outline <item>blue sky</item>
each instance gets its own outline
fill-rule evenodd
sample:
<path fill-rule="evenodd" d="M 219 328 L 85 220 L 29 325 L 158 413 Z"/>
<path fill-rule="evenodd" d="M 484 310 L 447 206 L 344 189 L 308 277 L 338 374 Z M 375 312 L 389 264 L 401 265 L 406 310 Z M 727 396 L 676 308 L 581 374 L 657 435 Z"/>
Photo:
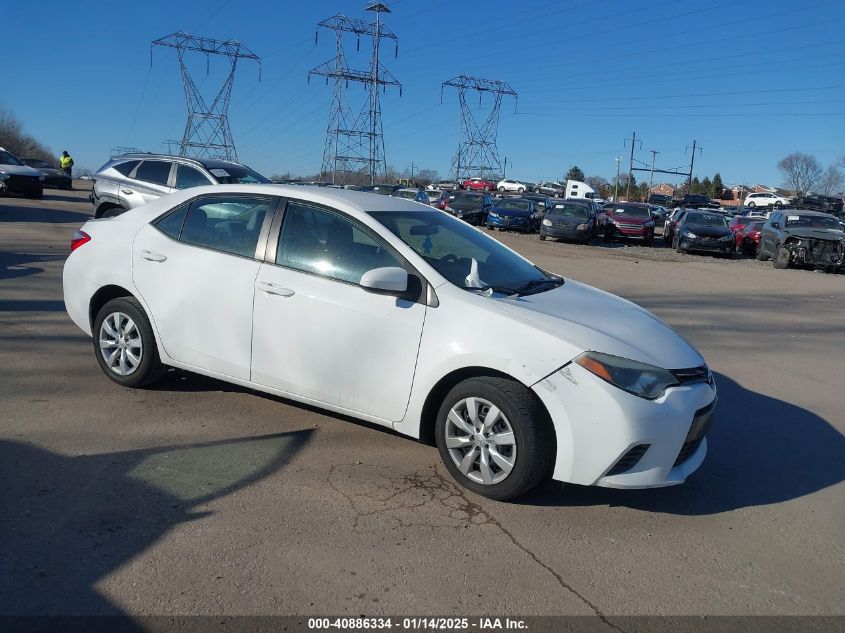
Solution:
<path fill-rule="evenodd" d="M 695 163 L 699 177 L 720 171 L 725 183 L 780 182 L 776 161 L 795 150 L 813 153 L 825 166 L 845 154 L 845 61 L 842 51 L 845 5 L 841 0 L 809 0 L 803 5 L 790 0 L 713 0 L 708 2 L 589 0 L 514 3 L 501 0 L 478 2 L 394 0 L 385 22 L 399 37 L 399 58 L 382 57 L 403 86 L 403 94 L 390 90 L 382 99 L 387 161 L 400 171 L 413 164 L 447 174 L 457 145 L 458 107 L 454 90 L 441 96 L 440 83 L 461 73 L 509 82 L 519 94 L 518 106 L 506 99 L 499 127 L 499 154 L 509 159 L 508 175 L 529 180 L 558 178 L 575 163 L 589 175 L 614 176 L 616 156 L 629 156 L 623 141 L 635 130 L 643 143 L 635 158 L 647 163 L 652 149 L 659 151 L 657 167 L 674 168 L 690 162 L 685 149 L 695 139 L 703 149 Z M 261 83 L 255 63 L 238 66 L 229 118 L 240 160 L 268 175 L 282 173 L 306 174 L 319 172 L 332 89 L 320 81 L 307 81 L 308 70 L 334 57 L 332 33 L 323 33 L 315 46 L 316 23 L 337 13 L 366 18 L 363 1 L 296 3 L 273 0 L 150 0 L 125 6 L 111 2 L 42 0 L 38 3 L 8 3 L 3 12 L 5 56 L 0 102 L 23 122 L 25 129 L 58 152 L 68 148 L 80 167 L 98 168 L 116 145 L 161 151 L 163 140 L 181 138 L 187 114 L 175 50 L 157 47 L 150 64 L 150 41 L 177 31 L 242 42 L 263 58 Z M 205 93 L 222 79 L 223 63 L 212 59 L 208 75 L 203 57 L 190 67 Z M 367 68 L 367 42 L 356 52 L 354 38 L 346 46 L 349 64 Z M 362 88 L 352 85 L 350 95 L 364 100 Z"/>

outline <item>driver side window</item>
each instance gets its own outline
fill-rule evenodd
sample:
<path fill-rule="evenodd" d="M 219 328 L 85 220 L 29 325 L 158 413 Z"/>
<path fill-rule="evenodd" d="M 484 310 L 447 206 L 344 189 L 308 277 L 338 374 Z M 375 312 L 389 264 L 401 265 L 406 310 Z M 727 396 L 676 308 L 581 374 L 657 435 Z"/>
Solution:
<path fill-rule="evenodd" d="M 286 208 L 279 238 L 275 261 L 278 265 L 355 284 L 359 284 L 364 273 L 374 268 L 389 267 L 405 268 L 403 262 L 382 242 L 367 229 L 345 216 L 319 208 L 296 202 L 290 202 Z"/>

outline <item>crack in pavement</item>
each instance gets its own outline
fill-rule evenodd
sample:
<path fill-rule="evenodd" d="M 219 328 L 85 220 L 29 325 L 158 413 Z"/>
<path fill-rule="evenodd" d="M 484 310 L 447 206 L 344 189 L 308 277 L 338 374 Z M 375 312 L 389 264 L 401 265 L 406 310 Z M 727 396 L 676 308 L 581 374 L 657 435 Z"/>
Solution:
<path fill-rule="evenodd" d="M 348 501 L 353 510 L 353 531 L 362 531 L 368 519 L 377 518 L 379 528 L 383 529 L 385 520 L 393 521 L 395 527 L 466 528 L 494 525 L 512 544 L 553 577 L 561 588 L 575 597 L 590 610 L 604 624 L 612 629 L 624 632 L 621 628 L 611 622 L 601 609 L 571 585 L 559 574 L 516 538 L 513 533 L 477 503 L 467 498 L 465 490 L 440 474 L 436 466 L 424 468 L 411 475 L 400 474 L 387 467 L 366 465 L 359 463 L 332 466 L 327 477 L 327 484 Z"/>

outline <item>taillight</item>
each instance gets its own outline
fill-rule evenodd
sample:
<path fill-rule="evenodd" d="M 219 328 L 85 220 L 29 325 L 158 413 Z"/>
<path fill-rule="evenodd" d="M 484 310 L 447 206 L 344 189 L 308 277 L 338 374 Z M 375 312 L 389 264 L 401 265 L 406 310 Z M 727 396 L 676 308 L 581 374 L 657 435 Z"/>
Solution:
<path fill-rule="evenodd" d="M 76 230 L 73 235 L 71 240 L 71 244 L 70 248 L 71 252 L 75 250 L 92 239 L 90 235 L 80 230 Z"/>

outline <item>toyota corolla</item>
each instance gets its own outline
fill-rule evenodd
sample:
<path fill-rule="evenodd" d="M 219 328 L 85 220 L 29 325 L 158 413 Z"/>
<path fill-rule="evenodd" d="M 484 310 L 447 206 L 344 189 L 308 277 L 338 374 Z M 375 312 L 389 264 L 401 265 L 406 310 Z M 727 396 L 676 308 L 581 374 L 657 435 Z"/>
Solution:
<path fill-rule="evenodd" d="M 465 487 L 489 498 L 508 499 L 523 494 L 545 478 L 621 489 L 679 485 L 703 462 L 707 449 L 706 436 L 716 404 L 716 387 L 703 358 L 690 344 L 654 315 L 623 299 L 541 269 L 491 237 L 449 214 L 396 198 L 350 191 L 270 185 L 222 185 L 189 189 L 110 218 L 89 221 L 75 233 L 64 269 L 64 298 L 70 318 L 93 339 L 93 354 L 106 376 L 125 387 L 144 387 L 161 378 L 167 367 L 180 368 L 366 420 L 436 444 L 445 467 Z"/>

